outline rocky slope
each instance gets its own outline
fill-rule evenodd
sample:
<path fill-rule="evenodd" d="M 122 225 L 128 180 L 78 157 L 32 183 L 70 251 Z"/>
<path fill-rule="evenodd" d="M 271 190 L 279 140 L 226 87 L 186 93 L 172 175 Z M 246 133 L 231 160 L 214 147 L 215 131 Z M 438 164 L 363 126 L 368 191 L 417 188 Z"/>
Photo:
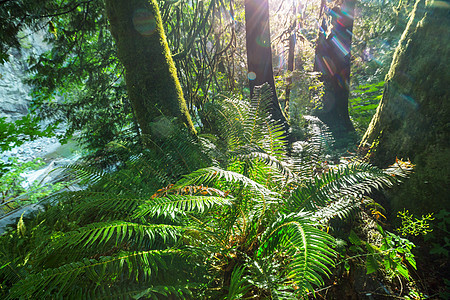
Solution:
<path fill-rule="evenodd" d="M 7 121 L 13 121 L 27 114 L 28 110 L 28 104 L 32 98 L 29 95 L 30 87 L 22 81 L 28 76 L 26 72 L 30 67 L 27 62 L 27 60 L 30 55 L 37 56 L 45 51 L 49 49 L 49 47 L 44 41 L 45 32 L 43 31 L 35 32 L 27 31 L 20 34 L 21 38 L 21 49 L 9 49 L 9 61 L 4 64 L 0 64 L 0 118 L 3 117 L 7 118 Z"/>

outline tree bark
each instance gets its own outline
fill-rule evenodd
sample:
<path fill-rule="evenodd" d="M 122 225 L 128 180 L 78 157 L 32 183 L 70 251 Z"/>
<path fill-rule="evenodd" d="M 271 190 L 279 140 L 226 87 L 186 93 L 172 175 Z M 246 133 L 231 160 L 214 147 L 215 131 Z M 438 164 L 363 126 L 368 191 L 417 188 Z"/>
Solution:
<path fill-rule="evenodd" d="M 254 88 L 267 82 L 272 89 L 273 95 L 271 106 L 269 111 L 273 119 L 286 124 L 286 119 L 281 110 L 276 92 L 273 73 L 270 35 L 269 16 L 269 9 L 268 0 L 245 0 L 245 12 L 246 34 L 247 59 L 248 65 L 248 75 L 251 98 L 254 94 Z"/>
<path fill-rule="evenodd" d="M 336 139 L 347 137 L 349 133 L 354 132 L 354 127 L 349 117 L 348 108 L 348 101 L 349 93 L 351 46 L 354 14 L 355 0 L 344 0 L 341 6 L 336 6 L 327 12 L 322 20 L 322 25 L 319 31 L 319 35 L 316 49 L 315 70 L 322 73 L 322 79 L 324 83 L 325 92 L 322 103 L 322 108 L 316 111 L 316 115 L 329 127 Z"/>
<path fill-rule="evenodd" d="M 176 69 L 169 49 L 164 31 L 158 6 L 156 0 L 106 0 L 106 9 L 111 32 L 116 41 L 118 56 L 126 70 L 125 77 L 129 98 L 132 104 L 142 134 L 150 136 L 157 136 L 162 134 L 160 125 L 153 126 L 162 120 L 176 117 L 177 121 L 185 125 L 191 133 L 195 134 L 195 130 L 184 99 L 183 94 L 177 75 Z M 169 122 L 163 122 L 168 126 Z"/>
<path fill-rule="evenodd" d="M 392 163 L 396 156 L 403 158 L 410 158 L 416 166 L 415 174 L 402 185 L 392 201 L 393 209 L 399 209 L 403 205 L 418 211 L 435 211 L 443 208 L 450 209 L 449 193 L 450 169 L 450 65 L 448 61 L 450 54 L 450 21 L 448 8 L 439 5 L 435 2 L 428 3 L 424 0 L 418 0 L 412 13 L 411 18 L 399 42 L 388 74 L 382 100 L 361 142 L 361 147 L 369 147 L 373 145 L 371 152 L 371 161 L 382 167 Z"/>
<path fill-rule="evenodd" d="M 288 47 L 288 62 L 287 66 L 288 76 L 286 80 L 285 101 L 285 106 L 284 111 L 286 116 L 289 117 L 289 108 L 290 96 L 292 80 L 292 73 L 294 69 L 294 59 L 296 39 L 297 15 L 296 6 L 294 1 L 292 7 L 293 18 L 294 16 L 293 22 L 290 28 L 290 33 Z"/>

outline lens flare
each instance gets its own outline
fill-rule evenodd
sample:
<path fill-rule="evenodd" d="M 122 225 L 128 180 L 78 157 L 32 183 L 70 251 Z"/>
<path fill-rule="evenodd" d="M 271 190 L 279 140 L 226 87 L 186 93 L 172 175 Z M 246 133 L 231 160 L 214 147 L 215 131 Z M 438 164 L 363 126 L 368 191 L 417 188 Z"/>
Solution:
<path fill-rule="evenodd" d="M 269 36 L 264 35 L 260 35 L 256 38 L 256 42 L 259 46 L 263 47 L 267 47 L 266 48 L 270 46 L 270 40 Z"/>
<path fill-rule="evenodd" d="M 335 76 L 334 75 L 336 72 L 336 67 L 332 60 L 329 57 L 325 56 L 322 59 L 324 63 L 326 66 L 327 70 L 331 76 Z"/>
<path fill-rule="evenodd" d="M 278 70 L 284 69 L 284 68 L 286 65 L 286 61 L 285 56 L 283 52 L 283 46 L 280 46 L 278 52 L 279 50 L 280 55 L 278 56 L 279 60 L 278 66 Z"/>
<path fill-rule="evenodd" d="M 436 0 L 431 3 L 432 6 L 446 9 L 450 9 L 450 4 L 448 2 L 444 1 L 436 1 Z"/>
<path fill-rule="evenodd" d="M 409 103 L 414 109 L 417 109 L 419 105 L 411 96 L 404 94 L 399 95 L 407 102 L 405 103 Z"/>
<path fill-rule="evenodd" d="M 349 49 L 346 48 L 340 41 L 336 36 L 333 36 L 331 40 L 334 45 L 341 51 L 344 56 L 347 56 L 349 53 Z"/>
<path fill-rule="evenodd" d="M 254 72 L 249 72 L 247 76 L 249 80 L 255 80 L 256 78 L 256 73 Z"/>
<path fill-rule="evenodd" d="M 339 74 L 336 75 L 338 81 L 338 85 L 343 88 L 348 89 L 348 81 L 344 79 L 344 77 Z"/>
<path fill-rule="evenodd" d="M 138 9 L 134 12 L 132 20 L 134 27 L 141 35 L 146 36 L 150 36 L 155 32 L 156 28 L 156 21 L 154 15 L 147 9 Z"/>

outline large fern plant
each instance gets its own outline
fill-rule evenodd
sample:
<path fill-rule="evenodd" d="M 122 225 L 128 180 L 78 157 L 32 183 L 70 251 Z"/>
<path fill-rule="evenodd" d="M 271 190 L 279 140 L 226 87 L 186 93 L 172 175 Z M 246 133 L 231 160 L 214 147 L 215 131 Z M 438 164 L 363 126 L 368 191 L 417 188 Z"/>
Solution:
<path fill-rule="evenodd" d="M 147 298 L 272 299 L 303 297 L 322 284 L 334 263 L 333 238 L 322 229 L 331 218 L 346 216 L 360 205 L 362 197 L 373 189 L 391 186 L 409 170 L 405 166 L 381 170 L 366 164 L 355 164 L 323 170 L 317 168 L 323 141 L 319 131 L 308 144 L 294 146 L 289 157 L 283 128 L 270 120 L 265 111 L 271 97 L 269 88 L 263 86 L 250 102 L 228 98 L 219 103 L 220 110 L 211 111 L 220 125 L 216 132 L 225 150 L 201 136 L 198 141 L 177 144 L 177 137 L 173 138 L 165 151 L 161 151 L 158 158 L 148 152 L 132 156 L 128 163 L 109 173 L 95 171 L 87 167 L 73 166 L 74 171 L 92 183 L 89 187 L 81 191 L 54 195 L 46 211 L 27 221 L 22 218 L 15 229 L 2 236 L 0 264 L 1 295 L 9 299 L 24 298 L 42 299 L 47 298 Z M 190 172 L 192 167 L 202 161 L 212 165 Z"/>

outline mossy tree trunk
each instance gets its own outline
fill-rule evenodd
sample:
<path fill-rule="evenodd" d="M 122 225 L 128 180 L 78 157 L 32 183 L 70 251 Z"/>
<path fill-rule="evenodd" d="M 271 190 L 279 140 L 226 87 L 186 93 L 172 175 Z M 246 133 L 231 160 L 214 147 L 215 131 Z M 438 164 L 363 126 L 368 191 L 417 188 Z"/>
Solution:
<path fill-rule="evenodd" d="M 286 118 L 281 110 L 276 92 L 273 73 L 272 58 L 270 35 L 269 14 L 269 7 L 268 0 L 245 0 L 245 13 L 246 35 L 247 60 L 248 64 L 248 74 L 250 93 L 252 97 L 255 86 L 259 86 L 267 82 L 272 89 L 273 94 L 272 101 L 270 108 L 270 113 L 273 119 L 278 121 L 286 125 Z"/>
<path fill-rule="evenodd" d="M 393 162 L 396 156 L 400 158 L 410 158 L 416 166 L 415 174 L 400 187 L 393 199 L 392 205 L 395 210 L 405 206 L 418 211 L 436 211 L 442 208 L 450 209 L 450 184 L 450 66 L 449 62 L 450 52 L 450 19 L 448 7 L 437 1 L 418 0 L 394 55 L 390 70 L 386 77 L 386 83 L 382 100 L 361 142 L 361 146 L 368 147 L 373 145 L 371 161 L 383 167 Z"/>
<path fill-rule="evenodd" d="M 162 126 L 151 126 L 164 118 L 169 119 L 176 117 L 178 121 L 186 126 L 190 132 L 196 133 L 188 111 L 177 75 L 176 69 L 168 46 L 162 23 L 158 5 L 156 0 L 106 0 L 106 9 L 111 32 L 116 41 L 118 56 L 125 68 L 125 77 L 129 98 L 132 104 L 142 134 L 152 137 L 161 133 L 157 132 Z"/>
<path fill-rule="evenodd" d="M 354 128 L 349 116 L 348 107 L 350 72 L 351 63 L 350 59 L 351 55 L 351 47 L 355 4 L 355 0 L 345 0 L 341 3 L 334 3 L 334 7 L 326 11 L 323 18 L 317 43 L 314 70 L 322 73 L 322 80 L 324 83 L 325 92 L 322 103 L 322 108 L 315 113 L 330 129 L 337 140 L 348 137 L 349 133 L 354 132 Z"/>

